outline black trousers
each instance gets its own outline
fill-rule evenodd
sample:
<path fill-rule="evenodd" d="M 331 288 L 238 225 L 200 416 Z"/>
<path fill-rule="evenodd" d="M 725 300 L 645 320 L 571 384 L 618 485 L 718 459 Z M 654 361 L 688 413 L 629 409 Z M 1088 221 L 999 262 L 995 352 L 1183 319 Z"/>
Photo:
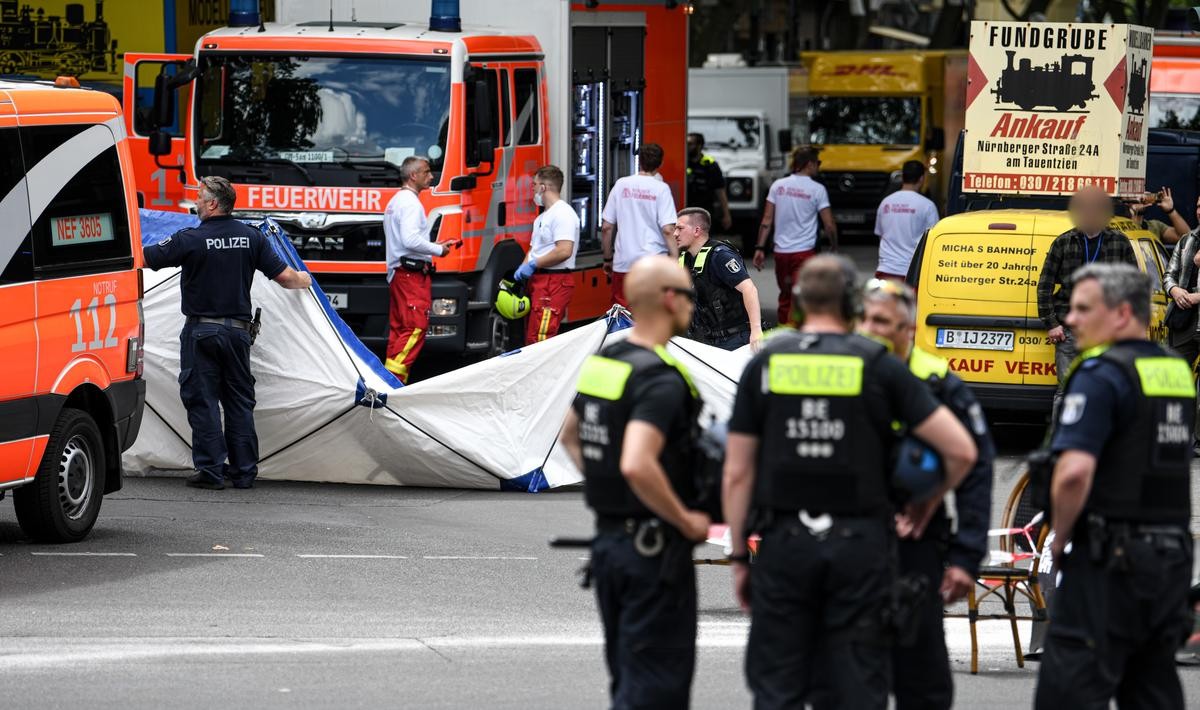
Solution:
<path fill-rule="evenodd" d="M 839 519 L 823 538 L 812 535 L 798 520 L 778 521 L 762 534 L 758 555 L 751 569 L 751 627 L 746 659 L 746 671 L 756 710 L 803 709 L 807 700 L 817 710 L 828 708 L 872 709 L 888 706 L 890 653 L 879 621 L 891 581 L 891 532 L 885 519 Z"/>
<path fill-rule="evenodd" d="M 593 581 L 605 633 L 605 653 L 610 676 L 611 707 L 615 710 L 652 709 L 686 709 L 689 705 L 691 683 L 694 673 L 697 626 L 697 600 L 695 570 L 690 554 L 674 556 L 671 584 L 662 582 L 663 567 L 662 556 L 644 557 L 635 550 L 631 535 L 601 532 L 593 542 L 591 561 Z"/>
<path fill-rule="evenodd" d="M 1114 697 L 1120 708 L 1184 709 L 1184 699 L 1173 656 L 1191 628 L 1192 620 L 1186 601 L 1191 575 L 1191 537 L 1181 532 L 1179 546 L 1169 550 L 1136 540 L 1126 543 L 1127 570 L 1117 570 L 1107 561 L 1093 562 L 1087 556 L 1087 546 L 1075 541 L 1073 552 L 1064 561 L 1062 583 L 1056 591 L 1038 681 L 1035 708 L 1047 710 L 1067 708 L 1106 710 Z"/>
<path fill-rule="evenodd" d="M 927 580 L 928 590 L 924 603 L 918 610 L 917 632 L 912 644 L 893 647 L 892 658 L 893 687 L 897 710 L 947 710 L 953 705 L 953 685 L 943 624 L 943 606 L 939 591 L 945 567 L 944 545 L 927 533 L 927 537 L 919 540 L 899 540 L 898 545 L 899 574 L 919 575 Z"/>
<path fill-rule="evenodd" d="M 253 413 L 255 406 L 255 381 L 250 368 L 250 336 L 247 331 L 216 324 L 186 324 L 180 334 L 180 393 L 192 432 L 192 453 L 195 470 L 214 482 L 222 482 L 227 474 L 237 483 L 250 482 L 256 477 L 259 453 Z"/>

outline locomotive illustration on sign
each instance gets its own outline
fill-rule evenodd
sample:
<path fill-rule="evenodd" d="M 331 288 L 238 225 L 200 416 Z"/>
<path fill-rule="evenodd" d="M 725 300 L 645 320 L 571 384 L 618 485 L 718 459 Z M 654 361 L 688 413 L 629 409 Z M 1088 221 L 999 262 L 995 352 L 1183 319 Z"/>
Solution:
<path fill-rule="evenodd" d="M 1133 64 L 1129 78 L 1127 100 L 1131 113 L 1142 115 L 1147 97 L 1147 62 L 1144 58 L 1140 64 Z"/>
<path fill-rule="evenodd" d="M 1097 98 L 1092 73 L 1094 57 L 1076 54 L 1062 56 L 1060 61 L 1034 67 L 1030 58 L 1021 58 L 1014 67 L 1016 51 L 1006 50 L 1007 64 L 991 93 L 995 94 L 998 102 L 1015 104 L 1024 110 L 1032 110 L 1041 106 L 1052 107 L 1060 111 L 1067 111 L 1074 107 L 1084 108 L 1089 100 Z"/>
<path fill-rule="evenodd" d="M 95 0 L 95 18 L 89 22 L 85 18 L 85 9 L 83 3 L 70 3 L 65 5 L 63 16 L 47 14 L 44 8 L 21 4 L 20 0 L 0 0 L 0 74 L 61 74 L 79 77 L 91 72 L 108 73 L 114 71 L 117 42 L 111 39 L 110 29 L 103 16 L 103 0 Z"/>

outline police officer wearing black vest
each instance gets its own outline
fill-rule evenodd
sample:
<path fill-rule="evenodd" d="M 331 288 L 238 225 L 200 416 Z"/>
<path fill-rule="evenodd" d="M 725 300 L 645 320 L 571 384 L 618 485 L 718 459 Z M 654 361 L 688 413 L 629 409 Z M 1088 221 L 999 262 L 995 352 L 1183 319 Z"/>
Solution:
<path fill-rule="evenodd" d="M 761 311 L 757 289 L 745 267 L 742 257 L 728 245 L 710 240 L 711 216 L 707 210 L 697 207 L 688 207 L 678 213 L 674 235 L 680 251 L 679 262 L 690 270 L 697 293 L 696 307 L 687 337 L 728 350 L 734 350 L 749 343 L 757 350 L 762 341 Z"/>
<path fill-rule="evenodd" d="M 628 273 L 624 288 L 635 323 L 626 340 L 609 346 L 586 362 L 580 376 L 577 395 L 561 439 L 585 475 L 585 501 L 596 513 L 597 529 L 591 552 L 591 570 L 604 629 L 612 708 L 687 708 L 694 669 L 697 603 L 692 546 L 706 538 L 711 518 L 686 506 L 697 495 L 691 482 L 695 423 L 700 404 L 688 373 L 664 349 L 670 337 L 684 333 L 691 318 L 695 294 L 684 269 L 665 255 L 641 258 Z"/>
<path fill-rule="evenodd" d="M 1184 699 L 1173 656 L 1191 628 L 1191 615 L 1186 602 L 1192 565 L 1190 464 L 1196 393 L 1187 362 L 1145 338 L 1150 315 L 1151 279 L 1129 265 L 1091 264 L 1075 271 L 1067 321 L 1083 353 L 1070 371 L 1049 451 L 1057 457 L 1050 480 L 1051 554 L 1063 577 L 1054 597 L 1039 676 L 1035 707 L 1044 709 L 1107 708 L 1113 698 L 1120 707 L 1184 708 Z"/>
<path fill-rule="evenodd" d="M 982 558 L 987 554 L 995 450 L 981 406 L 965 382 L 950 371 L 948 361 L 915 345 L 916 319 L 916 299 L 913 290 L 903 283 L 888 279 L 870 279 L 864 289 L 864 311 L 861 331 L 889 346 L 894 354 L 907 363 L 911 372 L 925 382 L 935 397 L 949 408 L 972 435 L 978 453 L 976 463 L 954 492 L 954 521 L 942 506 L 920 540 L 901 539 L 898 544 L 898 573 L 919 580 L 912 631 L 893 645 L 893 688 L 897 710 L 949 710 L 953 704 L 954 688 L 945 638 L 943 605 L 961 601 L 975 584 Z"/>
<path fill-rule="evenodd" d="M 171 266 L 181 267 L 181 309 L 186 318 L 180 337 L 180 393 L 192 432 L 192 455 L 196 473 L 187 479 L 188 486 L 217 490 L 224 489 L 224 479 L 229 476 L 235 488 L 251 488 L 257 474 L 258 446 L 253 417 L 255 403 L 254 380 L 250 370 L 251 318 L 250 290 L 255 269 L 287 289 L 305 289 L 312 285 L 310 275 L 287 266 L 258 230 L 230 217 L 237 194 L 228 180 L 218 176 L 202 177 L 196 208 L 202 224 L 181 231 L 143 250 L 145 264 L 155 270 Z M 222 432 L 222 409 L 226 429 Z"/>
<path fill-rule="evenodd" d="M 888 704 L 890 653 L 882 618 L 892 582 L 894 513 L 889 497 L 889 454 L 894 438 L 892 422 L 899 421 L 941 455 L 947 474 L 941 490 L 927 500 L 904 510 L 905 525 L 919 538 L 948 488 L 956 486 L 974 463 L 977 452 L 969 434 L 946 407 L 938 404 L 925 385 L 879 343 L 849 332 L 857 310 L 854 267 L 843 258 L 821 255 L 810 260 L 800 271 L 793 297 L 806 316 L 801 330 L 774 335 L 746 368 L 738 387 L 727 442 L 723 504 L 731 535 L 735 595 L 752 616 L 745 671 L 758 709 L 813 707 L 884 708 Z M 762 536 L 754 564 L 748 565 L 747 535 L 756 532 Z"/>

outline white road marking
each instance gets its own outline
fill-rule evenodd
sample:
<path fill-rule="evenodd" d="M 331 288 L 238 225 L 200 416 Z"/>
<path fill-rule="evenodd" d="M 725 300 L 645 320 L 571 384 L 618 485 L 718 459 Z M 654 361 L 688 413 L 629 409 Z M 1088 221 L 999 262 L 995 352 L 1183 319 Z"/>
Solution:
<path fill-rule="evenodd" d="M 397 555 L 371 554 L 297 554 L 295 557 L 305 559 L 409 559 L 409 556 Z"/>
<path fill-rule="evenodd" d="M 192 557 L 215 558 L 263 558 L 264 554 L 252 553 L 238 553 L 216 552 L 210 553 L 165 553 L 167 557 Z"/>
<path fill-rule="evenodd" d="M 505 560 L 528 561 L 536 560 L 539 558 L 532 556 L 424 556 L 423 559 L 430 560 Z"/>
<path fill-rule="evenodd" d="M 121 552 L 43 552 L 35 551 L 30 554 L 36 556 L 76 557 L 137 557 L 137 553 Z"/>

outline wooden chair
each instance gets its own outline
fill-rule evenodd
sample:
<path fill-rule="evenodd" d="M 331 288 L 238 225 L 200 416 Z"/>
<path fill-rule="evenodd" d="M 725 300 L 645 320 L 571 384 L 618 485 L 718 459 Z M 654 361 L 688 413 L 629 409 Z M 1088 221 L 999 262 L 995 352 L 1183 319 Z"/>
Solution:
<path fill-rule="evenodd" d="M 949 618 L 968 618 L 971 640 L 971 674 L 978 674 L 978 642 L 976 624 L 979 620 L 994 619 L 1006 619 L 1010 622 L 1018 667 L 1024 668 L 1024 659 L 1018 629 L 1018 621 L 1027 620 L 1044 621 L 1047 617 L 1046 604 L 1038 583 L 1038 564 L 1049 528 L 1042 522 L 1043 514 L 1033 506 L 1028 486 L 1029 474 L 1025 471 L 1017 481 L 1004 507 L 1001 529 L 988 531 L 990 536 L 999 537 L 999 550 L 992 551 L 986 564 L 980 568 L 975 585 L 968 594 L 968 614 L 945 614 Z M 1003 613 L 980 614 L 979 610 L 981 602 L 994 595 L 1002 601 Z M 1017 597 L 1027 599 L 1033 609 L 1031 615 L 1018 615 L 1016 609 Z"/>

